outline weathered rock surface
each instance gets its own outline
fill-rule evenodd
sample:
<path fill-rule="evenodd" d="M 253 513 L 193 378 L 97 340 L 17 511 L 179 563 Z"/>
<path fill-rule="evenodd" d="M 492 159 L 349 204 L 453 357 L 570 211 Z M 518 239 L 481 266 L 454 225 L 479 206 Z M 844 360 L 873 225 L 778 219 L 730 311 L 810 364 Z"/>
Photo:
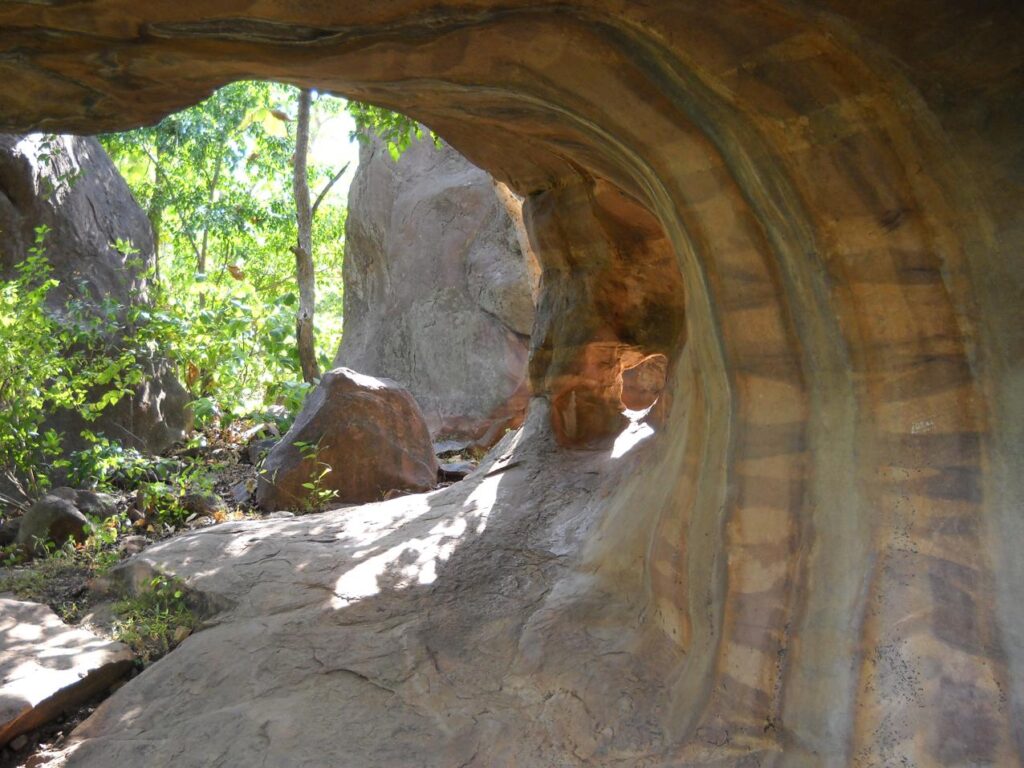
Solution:
<path fill-rule="evenodd" d="M 1024 326 L 1023 36 L 1020 2 L 695 0 L 536 2 L 249 3 L 98 0 L 82 3 L 8 3 L 0 6 L 2 123 L 12 129 L 46 126 L 89 131 L 150 121 L 234 78 L 261 76 L 321 87 L 405 111 L 525 198 L 527 226 L 544 271 L 529 375 L 540 422 L 504 471 L 479 473 L 443 492 L 267 526 L 214 528 L 187 541 L 202 560 L 176 543 L 161 564 L 238 600 L 229 620 L 201 634 L 118 693 L 82 731 L 70 765 L 105 767 L 113 761 L 182 767 L 269 756 L 268 764 L 415 765 L 856 766 L 1018 765 L 1024 758 L 1024 516 Z M 634 363 L 654 353 L 668 358 L 662 423 L 623 427 L 620 378 Z"/>
<path fill-rule="evenodd" d="M 44 242 L 46 258 L 59 285 L 49 294 L 49 302 L 56 315 L 68 319 L 64 309 L 69 301 L 81 302 L 88 311 L 94 311 L 106 300 L 124 306 L 146 301 L 147 284 L 141 276 L 153 263 L 154 243 L 150 223 L 99 143 L 94 139 L 69 136 L 0 136 L 0 278 L 11 275 L 16 264 L 28 256 L 38 226 L 50 227 Z M 65 448 L 80 446 L 79 432 L 85 428 L 141 450 L 159 453 L 184 435 L 186 395 L 166 361 L 154 358 L 144 362 L 146 378 L 132 396 L 105 410 L 95 422 L 85 422 L 73 413 L 55 414 L 49 424 L 65 434 Z M 119 239 L 131 244 L 138 252 L 130 255 L 116 249 Z"/>
<path fill-rule="evenodd" d="M 344 335 L 334 362 L 370 375 L 391 378 L 407 387 L 420 405 L 433 437 L 466 438 L 490 446 L 509 428 L 521 424 L 528 396 L 526 377 L 529 335 L 534 321 L 533 293 L 537 275 L 520 247 L 515 220 L 521 217 L 521 204 L 496 186 L 492 178 L 446 145 L 436 149 L 429 137 L 413 143 L 396 164 L 378 139 L 361 147 L 360 164 L 350 191 L 346 231 Z"/>
<path fill-rule="evenodd" d="M 458 481 L 463 479 L 478 467 L 475 463 L 467 461 L 457 461 L 459 462 L 441 463 L 439 467 L 439 478 L 448 481 Z"/>
<path fill-rule="evenodd" d="M 257 482 L 256 504 L 266 510 L 299 509 L 320 504 L 305 483 L 316 483 L 319 490 L 335 492 L 337 503 L 361 503 L 381 499 L 389 490 L 422 491 L 435 487 L 438 469 L 428 430 L 416 402 L 406 390 L 394 381 L 366 376 L 344 368 L 338 368 L 324 374 L 319 384 L 310 394 L 292 427 L 266 456 Z"/>
<path fill-rule="evenodd" d="M 67 626 L 46 606 L 0 596 L 0 748 L 16 737 L 46 723 L 108 688 L 128 673 L 132 665 L 133 655 L 125 644 L 105 640 L 83 629 Z"/>
<path fill-rule="evenodd" d="M 62 487 L 51 490 L 35 501 L 20 519 L 16 540 L 19 545 L 33 548 L 45 542 L 63 544 L 69 537 L 82 542 L 86 537 L 87 515 L 104 519 L 116 513 L 116 501 L 108 495 L 91 491 Z"/>
<path fill-rule="evenodd" d="M 599 576 L 571 565 L 580 543 L 600 531 L 603 483 L 631 485 L 644 443 L 618 461 L 601 452 L 563 452 L 549 436 L 547 408 L 539 402 L 525 433 L 509 434 L 469 479 L 441 491 L 296 518 L 226 524 L 151 546 L 125 566 L 135 582 L 145 584 L 157 572 L 173 573 L 211 605 L 225 606 L 207 628 L 113 695 L 76 733 L 68 764 L 185 765 L 318 765 L 357 766 L 552 765 L 553 745 L 572 745 L 583 765 L 659 748 L 663 736 L 656 712 L 666 700 L 668 687 L 653 660 L 673 658 L 672 643 L 652 636 L 640 651 L 629 628 L 643 606 L 622 604 L 600 585 Z M 580 617 L 593 611 L 599 625 L 580 626 Z M 350 724 L 342 739 L 337 735 L 337 722 Z M 174 737 L 188 728 L 193 734 L 187 741 Z"/>

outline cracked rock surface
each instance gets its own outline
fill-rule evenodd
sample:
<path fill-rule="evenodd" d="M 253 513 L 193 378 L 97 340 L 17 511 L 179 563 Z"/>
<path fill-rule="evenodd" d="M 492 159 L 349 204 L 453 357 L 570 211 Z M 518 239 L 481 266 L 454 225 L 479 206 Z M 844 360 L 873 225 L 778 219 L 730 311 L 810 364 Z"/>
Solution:
<path fill-rule="evenodd" d="M 123 577 L 143 583 L 156 571 L 173 575 L 205 599 L 215 612 L 208 625 L 105 702 L 76 732 L 61 763 L 70 766 L 144 765 L 149 766 L 432 766 L 520 764 L 577 765 L 598 757 L 624 759 L 635 751 L 658 751 L 665 735 L 655 715 L 662 685 L 657 664 L 672 654 L 663 642 L 638 649 L 623 630 L 637 619 L 638 606 L 611 596 L 575 551 L 580 541 L 600 523 L 601 482 L 628 475 L 635 458 L 610 459 L 607 451 L 558 452 L 547 432 L 545 407 L 539 403 L 523 433 L 509 433 L 470 479 L 441 491 L 296 518 L 220 525 L 150 547 L 124 566 Z M 551 460 L 571 476 L 555 483 L 545 481 Z"/>

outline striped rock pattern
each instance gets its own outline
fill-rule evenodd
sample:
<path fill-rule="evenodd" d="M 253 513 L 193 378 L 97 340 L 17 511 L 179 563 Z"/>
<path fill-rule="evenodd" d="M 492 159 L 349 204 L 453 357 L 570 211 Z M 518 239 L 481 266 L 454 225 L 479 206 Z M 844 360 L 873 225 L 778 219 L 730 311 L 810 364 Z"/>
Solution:
<path fill-rule="evenodd" d="M 623 427 L 617 396 L 622 369 L 653 353 L 667 355 L 668 383 L 653 449 L 634 473 L 592 493 L 590 533 L 560 557 L 593 585 L 560 620 L 533 625 L 529 642 L 542 645 L 570 625 L 594 637 L 615 628 L 623 652 L 648 665 L 663 687 L 627 712 L 574 690 L 575 658 L 568 651 L 533 670 L 552 719 L 565 725 L 539 762 L 497 751 L 467 764 L 792 765 L 1015 765 L 1024 757 L 1024 514 L 1024 258 L 1023 22 L 1017 2 L 729 0 L 622 0 L 335 3 L 96 0 L 89 2 L 6 3 L 0 10 L 0 128 L 95 131 L 149 122 L 236 77 L 270 77 L 322 87 L 401 110 L 433 128 L 468 158 L 526 197 L 525 214 L 544 273 L 531 364 L 533 392 L 551 403 L 551 428 L 563 446 L 600 446 Z M 572 693 L 614 733 L 644 709 L 659 733 L 645 746 L 586 753 Z"/>

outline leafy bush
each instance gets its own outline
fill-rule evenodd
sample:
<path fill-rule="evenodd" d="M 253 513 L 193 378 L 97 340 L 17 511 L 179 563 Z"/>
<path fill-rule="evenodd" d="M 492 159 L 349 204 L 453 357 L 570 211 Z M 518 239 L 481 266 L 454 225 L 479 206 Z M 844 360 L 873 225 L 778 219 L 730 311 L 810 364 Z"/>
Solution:
<path fill-rule="evenodd" d="M 80 435 L 90 444 L 85 448 L 71 453 L 67 459 L 56 464 L 67 467 L 67 482 L 74 487 L 110 490 L 116 487 L 133 488 L 146 479 L 155 478 L 160 469 L 160 461 L 145 457 L 136 450 L 113 441 L 85 429 Z"/>
<path fill-rule="evenodd" d="M 66 304 L 63 318 L 58 319 L 48 299 L 56 285 L 45 255 L 46 226 L 36 229 L 36 239 L 26 259 L 16 266 L 14 278 L 0 283 L 0 473 L 22 498 L 6 500 L 19 505 L 49 487 L 51 469 L 63 465 L 57 461 L 63 444 L 60 434 L 43 428 L 48 415 L 64 409 L 75 409 L 85 420 L 93 420 L 106 408 L 116 403 L 143 378 L 134 349 L 118 347 L 111 339 L 118 329 L 104 323 L 104 314 L 86 314 L 78 305 Z"/>

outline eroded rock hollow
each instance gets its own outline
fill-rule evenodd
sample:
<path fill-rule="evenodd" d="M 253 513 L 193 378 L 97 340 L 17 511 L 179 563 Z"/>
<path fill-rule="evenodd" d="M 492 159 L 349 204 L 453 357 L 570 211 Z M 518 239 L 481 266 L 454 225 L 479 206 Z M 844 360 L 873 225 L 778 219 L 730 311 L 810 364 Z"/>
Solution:
<path fill-rule="evenodd" d="M 228 765 L 259 759 L 274 765 L 1015 765 L 1024 753 L 1024 561 L 1018 555 L 1024 536 L 1024 356 L 1022 227 L 1024 25 L 1018 2 L 674 2 L 334 3 L 96 0 L 90 3 L 7 3 L 0 10 L 2 128 L 94 131 L 149 122 L 238 77 L 268 77 L 319 87 L 405 111 L 525 198 L 526 220 L 543 272 L 530 371 L 533 399 L 524 432 L 506 439 L 472 479 L 439 493 L 327 513 L 323 518 L 221 527 L 154 550 L 136 564 L 169 570 L 222 601 L 219 622 L 117 693 L 79 732 L 67 764 Z M 661 355 L 665 387 L 645 423 L 622 416 L 627 372 Z"/>

